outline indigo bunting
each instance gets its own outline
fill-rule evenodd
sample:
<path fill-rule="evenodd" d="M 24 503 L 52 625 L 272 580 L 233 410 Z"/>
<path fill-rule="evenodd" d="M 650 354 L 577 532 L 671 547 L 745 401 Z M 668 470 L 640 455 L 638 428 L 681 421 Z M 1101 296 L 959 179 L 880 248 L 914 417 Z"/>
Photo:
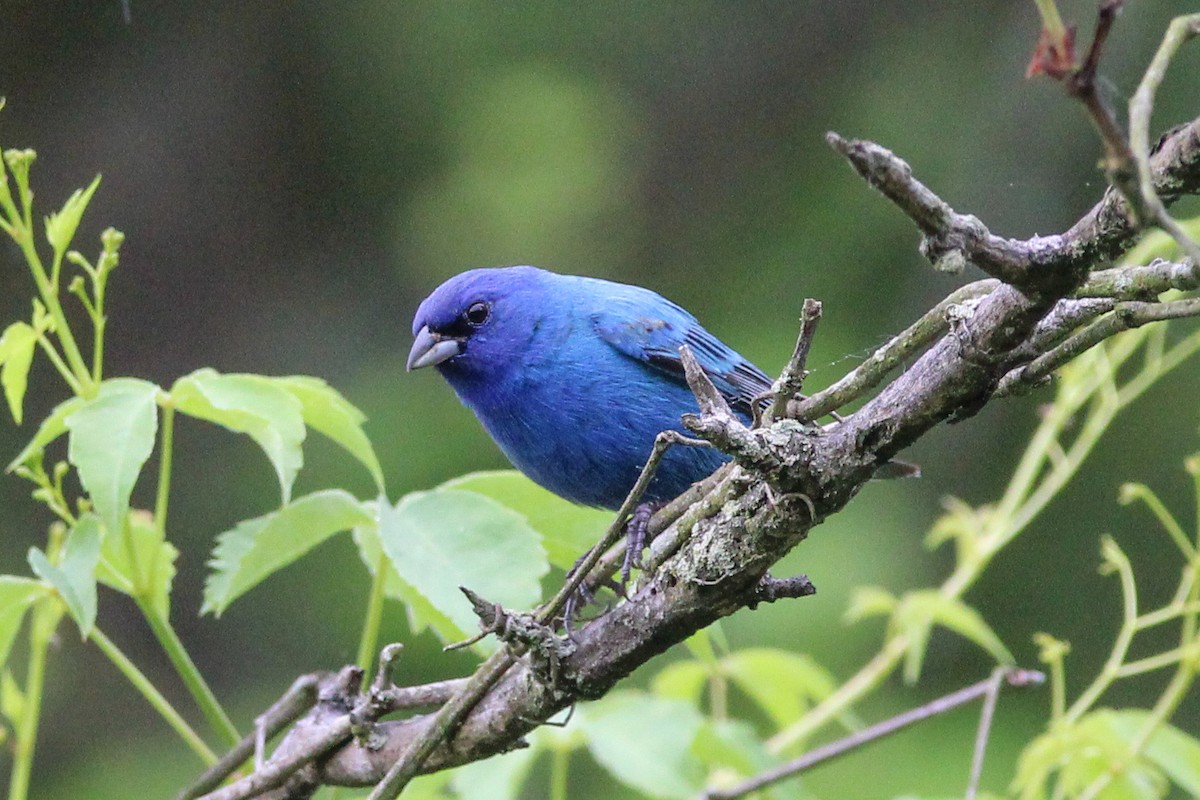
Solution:
<path fill-rule="evenodd" d="M 698 408 L 685 379 L 678 348 L 685 343 L 734 410 L 748 417 L 755 397 L 771 388 L 767 375 L 703 328 L 690 313 L 649 289 L 592 278 L 563 275 L 528 266 L 469 270 L 446 281 L 420 304 L 413 321 L 414 342 L 406 363 L 409 370 L 435 365 L 465 405 L 472 410 L 511 462 L 535 482 L 572 502 L 610 509 L 618 509 L 638 478 L 659 431 L 682 430 L 680 415 Z M 669 500 L 714 471 L 727 457 L 715 449 L 675 447 L 665 455 L 642 500 L 651 504 Z"/>

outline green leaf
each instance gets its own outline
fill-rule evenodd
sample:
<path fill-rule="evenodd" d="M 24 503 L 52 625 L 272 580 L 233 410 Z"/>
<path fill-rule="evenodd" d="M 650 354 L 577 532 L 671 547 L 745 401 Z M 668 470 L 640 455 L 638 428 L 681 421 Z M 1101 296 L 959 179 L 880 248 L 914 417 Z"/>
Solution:
<path fill-rule="evenodd" d="M 612 520 L 612 513 L 571 503 L 541 487 L 517 470 L 497 470 L 470 473 L 444 483 L 440 488 L 466 490 L 487 496 L 525 516 L 530 526 L 540 534 L 549 562 L 555 566 L 565 570 L 573 566 L 578 559 L 600 540 Z"/>
<path fill-rule="evenodd" d="M 1030 742 L 1022 752 L 1013 784 L 1014 789 L 1020 790 L 1022 800 L 1035 800 L 1049 795 L 1053 789 L 1056 796 L 1076 797 L 1100 777 L 1112 774 L 1111 784 L 1098 796 L 1103 800 L 1157 800 L 1168 795 L 1168 782 L 1163 770 L 1145 755 L 1134 758 L 1129 740 L 1118 718 L 1125 713 L 1103 709 L 1087 714 L 1073 724 L 1055 726 Z M 1113 776 L 1112 767 L 1119 764 L 1125 767 Z"/>
<path fill-rule="evenodd" d="M 45 593 L 45 587 L 39 582 L 31 579 L 4 574 L 0 579 L 0 668 L 6 663 L 13 642 L 19 630 L 26 611 L 33 602 Z"/>
<path fill-rule="evenodd" d="M 210 612 L 219 615 L 237 598 L 277 570 L 291 563 L 337 532 L 372 523 L 371 515 L 357 499 L 342 490 L 324 490 L 302 497 L 274 512 L 239 523 L 235 528 L 220 534 L 209 565 L 212 569 L 206 581 L 202 613 Z"/>
<path fill-rule="evenodd" d="M 893 614 L 898 604 L 897 598 L 889 592 L 879 587 L 860 587 L 855 590 L 844 616 L 845 621 L 850 623 L 874 616 L 885 616 Z"/>
<path fill-rule="evenodd" d="M 654 798 L 693 798 L 704 784 L 704 767 L 693 751 L 693 744 L 703 724 L 703 719 L 697 710 L 687 703 L 635 691 L 615 691 L 598 701 L 580 707 L 577 712 L 578 724 L 585 736 L 588 747 L 594 758 L 622 783 Z"/>
<path fill-rule="evenodd" d="M 122 535 L 108 535 L 103 540 L 97 578 L 100 582 L 120 592 L 135 597 L 141 594 L 159 614 L 163 620 L 169 617 L 171 587 L 176 571 L 174 566 L 179 551 L 170 543 L 163 540 L 151 514 L 142 510 L 132 510 Z"/>
<path fill-rule="evenodd" d="M 86 639 L 90 634 L 95 622 L 97 606 L 96 573 L 100 555 L 101 525 L 95 515 L 84 515 L 68 533 L 58 566 L 51 564 L 45 553 L 36 548 L 31 548 L 28 555 L 29 564 L 36 575 L 51 585 L 59 593 L 67 607 L 69 613 L 79 626 L 82 637 Z"/>
<path fill-rule="evenodd" d="M 421 594 L 442 615 L 454 625 L 454 631 L 434 628 L 445 641 L 457 639 L 476 629 L 479 622 L 458 587 L 466 586 L 488 600 L 510 608 L 528 608 L 540 598 L 539 580 L 548 570 L 547 558 L 538 535 L 518 513 L 483 495 L 461 490 L 437 489 L 405 495 L 394 508 L 385 502 L 380 509 L 379 531 L 382 544 L 398 575 Z"/>
<path fill-rule="evenodd" d="M 16 727 L 24 709 L 25 697 L 23 692 L 8 670 L 1 670 L 0 675 L 0 715 L 9 721 L 12 727 Z"/>
<path fill-rule="evenodd" d="M 1171 780 L 1192 797 L 1200 797 L 1200 739 L 1164 722 L 1156 725 L 1143 751 L 1144 758 L 1161 768 Z M 1131 744 L 1153 720 L 1149 712 L 1139 709 L 1124 710 L 1107 712 L 1108 723 L 1126 743 Z"/>
<path fill-rule="evenodd" d="M 459 800 L 519 800 L 523 795 L 522 790 L 534 761 L 540 752 L 536 749 L 528 747 L 462 766 L 454 770 L 451 782 Z"/>
<path fill-rule="evenodd" d="M 170 393 L 181 413 L 218 424 L 230 430 L 248 435 L 262 448 L 276 471 L 284 506 L 288 503 L 295 478 L 303 463 L 301 446 L 306 434 L 302 404 L 292 393 L 263 376 L 244 374 L 223 375 L 208 367 L 177 380 Z"/>
<path fill-rule="evenodd" d="M 6 472 L 12 472 L 16 467 L 27 464 L 35 457 L 40 457 L 44 452 L 45 447 L 62 435 L 67 432 L 66 418 L 83 405 L 85 401 L 79 397 L 72 397 L 58 405 L 42 423 L 32 439 L 12 461 L 6 468 Z"/>
<path fill-rule="evenodd" d="M 445 615 L 440 613 L 425 597 L 397 574 L 390 561 L 384 556 L 384 568 L 387 572 L 384 588 L 385 596 L 403 603 L 411 632 L 416 634 L 432 627 L 444 641 L 463 638 L 465 634 Z M 378 524 L 373 520 L 371 524 L 356 526 L 352 533 L 362 559 L 370 574 L 374 576 L 383 552 L 378 531 Z"/>
<path fill-rule="evenodd" d="M 304 423 L 326 436 L 342 447 L 367 468 L 381 494 L 386 493 L 382 470 L 371 444 L 361 428 L 366 416 L 336 390 L 319 378 L 304 376 L 289 376 L 269 379 L 288 391 L 300 402 Z"/>
<path fill-rule="evenodd" d="M 710 674 L 710 668 L 696 660 L 685 660 L 670 664 L 655 675 L 651 682 L 651 690 L 661 697 L 686 701 L 692 705 L 698 707 L 705 686 Z"/>
<path fill-rule="evenodd" d="M 70 432 L 68 459 L 78 470 L 81 482 L 87 491 L 98 514 L 110 534 L 119 535 L 127 515 L 130 496 L 143 466 L 153 450 L 157 426 L 157 397 L 160 389 L 154 384 L 139 379 L 121 378 L 102 382 L 97 397 L 87 401 L 66 417 L 65 423 Z"/>
<path fill-rule="evenodd" d="M 904 679 L 911 683 L 918 679 L 932 628 L 936 623 L 972 641 L 991 654 L 1001 664 L 1011 664 L 1015 660 L 999 638 L 978 613 L 960 600 L 943 596 L 936 590 L 911 592 L 898 599 L 883 589 L 866 588 L 856 591 L 846 615 L 849 622 L 871 616 L 891 614 L 890 626 L 893 631 L 904 634 L 909 640 L 903 672 Z"/>
<path fill-rule="evenodd" d="M 27 387 L 27 379 L 37 342 L 37 332 L 25 322 L 15 322 L 8 326 L 0 337 L 0 379 L 10 411 L 16 424 L 20 425 L 22 421 L 23 400 Z"/>
<path fill-rule="evenodd" d="M 77 189 L 67 200 L 61 210 L 48 216 L 45 220 L 45 228 L 47 240 L 57 255 L 67 250 L 75 234 L 83 214 L 101 180 L 98 174 L 91 184 L 85 189 Z"/>
<path fill-rule="evenodd" d="M 787 726 L 804 714 L 813 703 L 819 702 L 830 695 L 836 687 L 836 682 L 830 673 L 806 655 L 770 648 L 748 648 L 723 657 L 721 664 L 723 670 L 732 680 L 772 721 L 778 729 Z"/>
<path fill-rule="evenodd" d="M 706 783 L 709 788 L 728 789 L 744 778 L 761 773 L 776 766 L 780 762 L 768 752 L 762 739 L 750 724 L 739 720 L 716 720 L 706 719 L 692 746 L 692 752 L 706 765 L 708 776 Z M 763 798 L 773 800 L 799 800 L 811 797 L 797 780 L 788 780 L 761 791 Z"/>

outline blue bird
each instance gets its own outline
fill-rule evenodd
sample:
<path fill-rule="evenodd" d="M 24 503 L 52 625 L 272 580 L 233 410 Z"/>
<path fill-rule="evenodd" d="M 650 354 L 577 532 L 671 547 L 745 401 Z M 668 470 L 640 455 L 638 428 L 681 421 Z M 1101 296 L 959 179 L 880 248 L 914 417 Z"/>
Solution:
<path fill-rule="evenodd" d="M 414 342 L 406 363 L 409 371 L 435 365 L 465 405 L 472 410 L 511 462 L 535 482 L 572 502 L 610 509 L 619 508 L 637 479 L 659 432 L 670 429 L 682 431 L 681 415 L 698 409 L 685 380 L 678 349 L 685 343 L 736 412 L 749 416 L 755 397 L 771 388 L 766 374 L 704 329 L 690 313 L 649 289 L 592 278 L 563 275 L 528 266 L 468 270 L 446 281 L 420 304 L 413 321 Z M 669 500 L 714 471 L 727 457 L 715 449 L 675 447 L 666 454 L 642 500 L 651 504 Z"/>

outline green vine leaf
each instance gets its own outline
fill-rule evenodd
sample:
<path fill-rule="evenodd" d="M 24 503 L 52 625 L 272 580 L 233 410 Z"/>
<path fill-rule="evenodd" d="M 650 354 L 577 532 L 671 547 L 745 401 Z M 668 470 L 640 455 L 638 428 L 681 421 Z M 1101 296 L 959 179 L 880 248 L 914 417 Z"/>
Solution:
<path fill-rule="evenodd" d="M 343 448 L 367 468 L 379 492 L 386 493 L 381 466 L 369 440 L 363 431 L 362 426 L 366 419 L 365 415 L 336 390 L 321 379 L 308 376 L 289 376 L 268 379 L 290 393 L 300 402 L 303 421 L 310 427 L 329 438 Z"/>
<path fill-rule="evenodd" d="M 15 322 L 8 326 L 0 337 L 0 379 L 10 411 L 16 424 L 20 425 L 22 421 L 23 400 L 27 387 L 27 380 L 37 342 L 37 332 L 25 322 Z"/>
<path fill-rule="evenodd" d="M 157 399 L 160 389 L 154 384 L 139 379 L 120 378 L 103 382 L 96 397 L 83 403 L 65 417 L 65 426 L 70 432 L 68 459 L 78 470 L 80 479 L 107 531 L 115 536 L 120 534 L 128 512 L 130 496 L 142 469 L 153 450 L 157 428 Z"/>
<path fill-rule="evenodd" d="M 77 624 L 84 640 L 90 635 L 95 623 L 97 607 L 96 572 L 100 556 L 102 530 L 99 520 L 93 515 L 86 515 L 68 532 L 58 566 L 53 565 L 44 552 L 37 548 L 31 548 L 28 555 L 29 564 L 35 574 L 55 589 L 63 600 L 71 617 Z"/>
<path fill-rule="evenodd" d="M 55 252 L 56 258 L 68 249 L 84 213 L 101 181 L 102 176 L 98 175 L 86 189 L 77 189 L 67 200 L 59 212 L 51 214 L 45 218 L 45 231 L 47 240 Z"/>
<path fill-rule="evenodd" d="M 465 586 L 507 608 L 528 608 L 540 597 L 540 578 L 548 572 L 547 558 L 538 535 L 518 513 L 481 494 L 453 489 L 437 489 L 405 495 L 395 507 L 385 503 L 380 507 L 379 534 L 383 548 L 400 578 L 418 591 L 454 629 L 434 628 L 444 640 L 460 639 L 477 628 L 478 620 L 459 588 Z"/>
<path fill-rule="evenodd" d="M 302 445 L 306 434 L 302 403 L 289 391 L 265 376 L 246 374 L 221 374 L 211 368 L 203 368 L 177 380 L 170 392 L 178 412 L 221 425 L 230 430 L 250 436 L 266 454 L 277 474 L 283 504 L 287 505 L 296 476 L 303 463 Z"/>
<path fill-rule="evenodd" d="M 336 533 L 373 522 L 373 517 L 363 503 L 343 490 L 323 490 L 304 496 L 269 514 L 241 522 L 234 528 L 219 535 L 209 564 L 212 569 L 205 584 L 202 612 L 219 615 L 237 598 L 279 569 L 291 563 Z"/>
<path fill-rule="evenodd" d="M 37 581 L 19 576 L 3 575 L 0 579 L 0 668 L 5 665 L 13 642 L 18 632 L 26 612 L 35 600 L 46 593 L 44 585 Z"/>

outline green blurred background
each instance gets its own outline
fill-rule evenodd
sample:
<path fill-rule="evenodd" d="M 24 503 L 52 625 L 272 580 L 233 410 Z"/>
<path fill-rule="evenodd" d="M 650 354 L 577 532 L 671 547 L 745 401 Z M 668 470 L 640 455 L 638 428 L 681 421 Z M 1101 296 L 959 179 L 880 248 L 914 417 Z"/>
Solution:
<path fill-rule="evenodd" d="M 111 286 L 108 371 L 168 383 L 194 368 L 322 375 L 364 410 L 394 498 L 469 470 L 506 466 L 500 453 L 434 373 L 404 374 L 411 316 L 419 300 L 443 279 L 468 267 L 520 263 L 644 284 L 676 300 L 770 373 L 789 355 L 803 297 L 821 298 L 826 312 L 811 360 L 811 388 L 831 383 L 895 331 L 968 278 L 935 274 L 917 253 L 914 229 L 823 144 L 825 130 L 874 139 L 899 152 L 941 196 L 1008 236 L 1064 230 L 1102 194 L 1098 144 L 1080 108 L 1054 83 L 1022 77 L 1039 27 L 1033 2 L 490 3 L 303 2 L 194 4 L 133 0 L 128 24 L 118 2 L 7 2 L 0 5 L 0 144 L 38 149 L 34 183 L 45 213 L 99 171 L 105 176 L 76 246 L 92 254 L 100 229 L 113 224 L 129 236 Z M 1130 478 L 1151 483 L 1186 520 L 1194 501 L 1180 462 L 1197 448 L 1199 369 L 1188 364 L 1134 407 L 1100 446 L 1080 478 L 1000 560 L 970 597 L 1024 664 L 1036 663 L 1030 634 L 1043 629 L 1072 641 L 1071 687 L 1090 679 L 1117 627 L 1120 600 L 1115 581 L 1097 576 L 1098 534 L 1111 531 L 1140 567 L 1146 604 L 1162 602 L 1177 583 L 1176 555 L 1144 513 L 1116 505 L 1116 487 Z M 170 533 L 182 552 L 172 615 L 197 661 L 243 727 L 298 674 L 353 660 L 368 583 L 349 538 L 333 541 L 234 605 L 220 621 L 197 616 L 205 562 L 215 534 L 278 503 L 274 475 L 253 445 L 212 427 L 181 421 Z M 909 456 L 925 466 L 924 480 L 873 484 L 786 560 L 779 573 L 807 571 L 821 591 L 815 598 L 735 616 L 724 628 L 733 645 L 769 644 L 806 650 L 839 674 L 850 674 L 878 645 L 879 623 L 844 628 L 840 618 L 853 586 L 879 583 L 897 592 L 940 580 L 949 555 L 926 553 L 921 541 L 947 494 L 982 503 L 999 495 L 1046 393 L 996 403 L 967 423 L 932 431 Z M 200 767 L 102 656 L 64 624 L 52 659 L 33 796 L 107 798 L 167 796 Z M 963 711 L 813 774 L 807 785 L 824 797 L 873 798 L 962 791 L 975 717 Z M 1104 63 L 1105 86 L 1122 109 L 1169 18 L 1186 3 L 1134 3 L 1118 21 Z M 870 720 L 983 677 L 990 664 L 972 645 L 936 633 L 919 687 L 892 686 L 862 714 Z M 48 518 L 29 501 L 26 483 L 0 479 L 0 571 L 27 575 L 26 549 L 42 542 Z M 100 623 L 189 714 L 189 701 L 131 603 L 102 593 Z M 1039 693 L 1004 697 L 985 784 L 1003 788 L 1020 742 L 1042 724 L 1048 699 Z M 384 637 L 411 642 L 400 674 L 412 682 L 464 674 L 469 658 L 442 655 L 431 637 L 408 638 L 399 606 L 389 605 Z M 1200 49 L 1183 51 L 1159 96 L 1156 130 L 1197 115 Z M 372 489 L 363 471 L 324 442 L 310 442 L 297 491 L 341 484 L 366 497 Z M 0 323 L 26 316 L 32 287 L 15 249 L 0 246 Z M 26 419 L 36 420 L 64 396 L 44 362 L 34 372 Z M 572 797 L 622 797 L 580 756 Z M 0 422 L 0 461 L 6 462 L 32 433 Z M 1111 702 L 1145 702 L 1161 684 L 1152 678 L 1125 688 Z M 1090 31 L 1095 4 L 1063 1 L 1063 15 Z M 1195 734 L 1200 711 L 1194 697 L 1176 721 Z M 527 796 L 545 795 L 544 772 L 536 773 Z"/>

